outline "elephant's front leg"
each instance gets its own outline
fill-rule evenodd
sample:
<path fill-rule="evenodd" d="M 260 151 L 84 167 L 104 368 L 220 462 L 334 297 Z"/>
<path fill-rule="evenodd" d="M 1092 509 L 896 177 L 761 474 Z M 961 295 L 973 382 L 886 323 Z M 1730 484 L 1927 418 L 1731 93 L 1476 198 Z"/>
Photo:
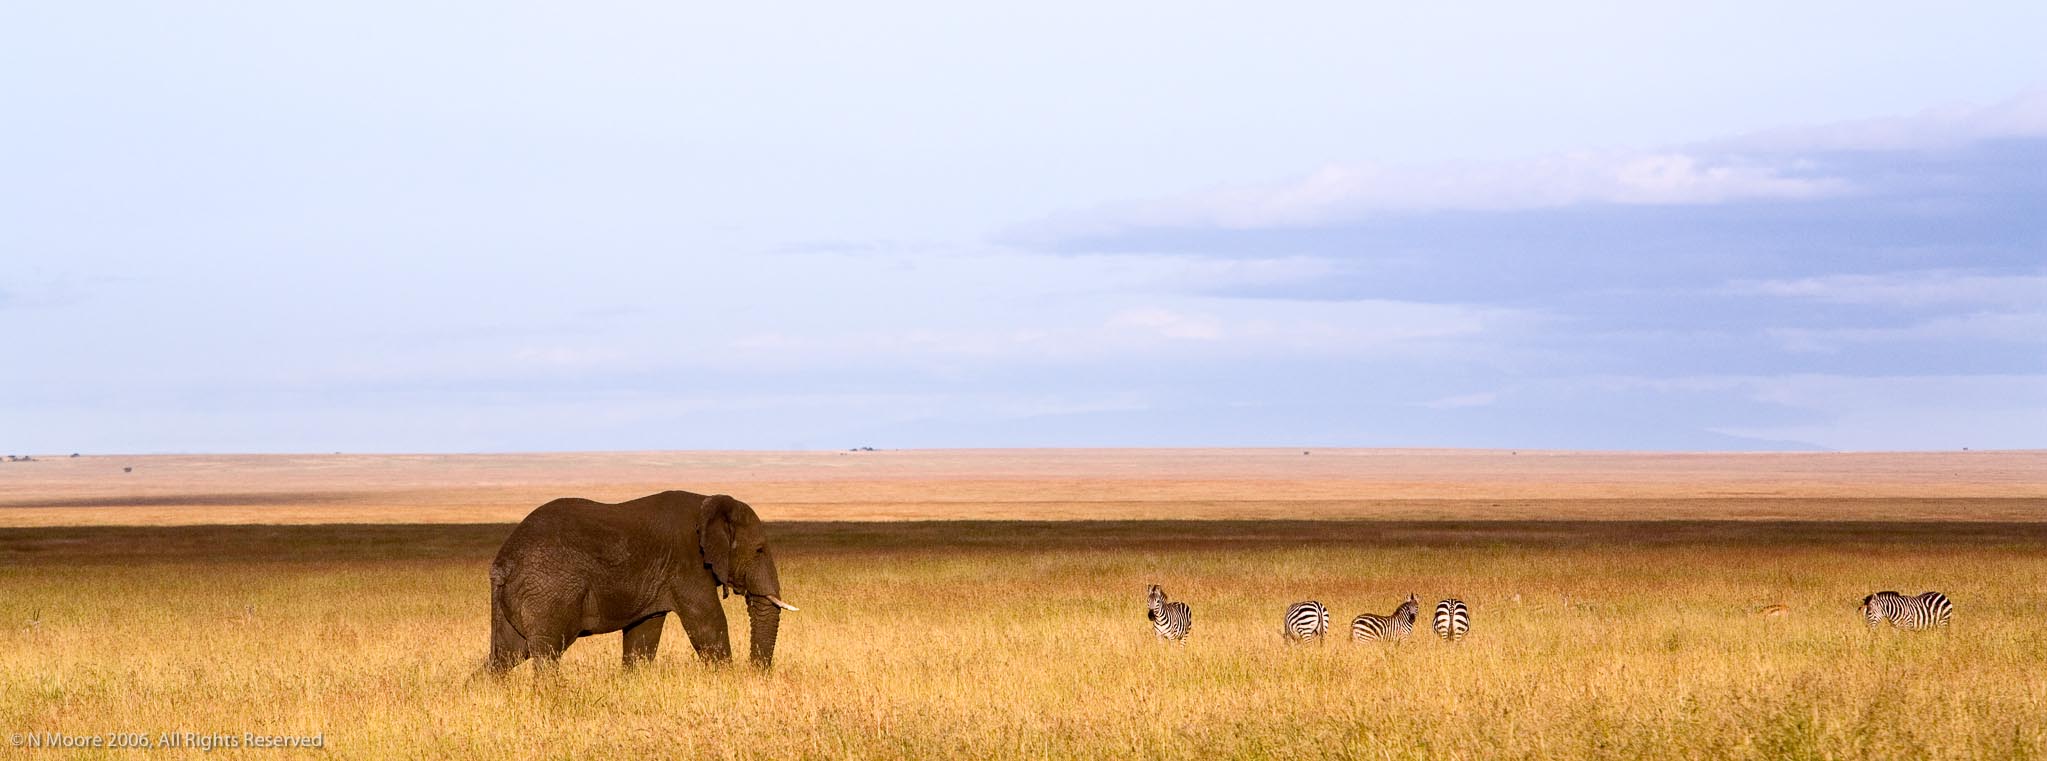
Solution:
<path fill-rule="evenodd" d="M 666 613 L 661 613 L 626 627 L 623 631 L 623 663 L 626 668 L 632 668 L 642 663 L 652 661 L 656 655 Z"/>
<path fill-rule="evenodd" d="M 692 645 L 700 659 L 716 663 L 728 662 L 731 657 L 727 619 L 715 592 L 707 591 L 701 595 L 693 594 L 680 600 L 675 613 L 687 632 Z"/>

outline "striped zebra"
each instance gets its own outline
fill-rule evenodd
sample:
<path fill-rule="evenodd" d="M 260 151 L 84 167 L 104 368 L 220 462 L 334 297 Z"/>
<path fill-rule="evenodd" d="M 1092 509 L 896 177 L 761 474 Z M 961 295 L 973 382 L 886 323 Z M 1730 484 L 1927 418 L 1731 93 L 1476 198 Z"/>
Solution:
<path fill-rule="evenodd" d="M 1929 592 L 1913 597 L 1906 597 L 1895 591 L 1883 591 L 1865 597 L 1860 610 L 1872 630 L 1888 620 L 1895 628 L 1914 630 L 1948 626 L 1953 606 L 1946 596 L 1937 592 Z"/>
<path fill-rule="evenodd" d="M 1192 623 L 1191 608 L 1183 602 L 1169 601 L 1159 584 L 1150 585 L 1147 619 L 1151 622 L 1155 632 L 1160 638 L 1181 643 L 1191 633 Z"/>
<path fill-rule="evenodd" d="M 1288 608 L 1283 623 L 1283 636 L 1288 640 L 1294 642 L 1321 642 L 1328 629 L 1330 618 L 1327 608 L 1319 602 L 1310 600 L 1297 603 Z"/>
<path fill-rule="evenodd" d="M 1453 598 L 1441 601 L 1436 607 L 1433 619 L 1433 630 L 1437 636 L 1447 641 L 1456 642 L 1465 637 L 1469 628 L 1469 614 L 1467 605 L 1461 600 Z"/>
<path fill-rule="evenodd" d="M 1411 594 L 1390 615 L 1382 616 L 1367 613 L 1357 616 L 1351 623 L 1351 637 L 1353 641 L 1397 640 L 1406 638 L 1412 631 L 1418 615 L 1418 600 L 1416 594 Z"/>

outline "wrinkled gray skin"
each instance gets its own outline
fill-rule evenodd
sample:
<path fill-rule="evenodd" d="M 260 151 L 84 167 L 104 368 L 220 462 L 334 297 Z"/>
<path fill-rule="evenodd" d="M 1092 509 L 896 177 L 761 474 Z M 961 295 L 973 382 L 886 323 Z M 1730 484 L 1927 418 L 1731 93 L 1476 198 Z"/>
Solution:
<path fill-rule="evenodd" d="M 745 596 L 750 623 L 752 664 L 764 668 L 771 664 L 782 610 L 769 599 L 781 595 L 778 575 L 758 516 L 751 507 L 729 496 L 670 491 L 614 505 L 569 497 L 547 503 L 530 513 L 506 540 L 491 567 L 492 619 L 490 673 L 502 673 L 531 657 L 537 668 L 551 670 L 562 652 L 577 638 L 623 630 L 623 659 L 628 667 L 655 657 L 666 613 L 675 613 L 701 660 L 726 663 L 731 657 L 726 617 L 720 603 L 721 589 Z"/>

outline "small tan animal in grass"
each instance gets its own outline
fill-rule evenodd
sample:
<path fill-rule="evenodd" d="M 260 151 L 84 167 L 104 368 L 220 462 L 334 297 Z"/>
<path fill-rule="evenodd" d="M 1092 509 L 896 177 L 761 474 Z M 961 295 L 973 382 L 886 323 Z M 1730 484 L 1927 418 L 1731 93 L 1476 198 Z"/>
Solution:
<path fill-rule="evenodd" d="M 1776 619 L 1788 617 L 1791 610 L 1788 604 L 1778 603 L 1764 606 L 1756 610 L 1755 614 L 1760 617 L 1767 619 Z"/>

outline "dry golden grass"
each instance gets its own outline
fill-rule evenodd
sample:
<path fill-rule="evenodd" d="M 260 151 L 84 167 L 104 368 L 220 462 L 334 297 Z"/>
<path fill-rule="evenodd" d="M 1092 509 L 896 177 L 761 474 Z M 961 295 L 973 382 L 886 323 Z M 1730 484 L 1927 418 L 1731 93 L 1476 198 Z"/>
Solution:
<path fill-rule="evenodd" d="M 806 610 L 788 615 L 774 672 L 699 667 L 674 629 L 653 668 L 621 673 L 616 634 L 576 644 L 557 683 L 537 686 L 525 668 L 503 682 L 470 679 L 486 645 L 485 566 L 509 525 L 0 529 L 0 722 L 11 731 L 324 732 L 330 754 L 340 757 L 1190 757 L 2029 757 L 2047 750 L 2047 630 L 2047 525 L 1819 523 L 1422 523 L 1272 522 L 778 524 L 787 595 Z M 1382 611 L 1409 591 L 1471 602 L 1474 631 L 1459 647 L 1422 639 L 1386 646 L 1285 647 L 1276 635 L 1279 612 L 1294 599 L 1321 598 L 1343 622 L 1361 610 Z M 1923 634 L 1863 631 L 1853 606 L 1875 588 L 1947 591 L 1958 605 L 1953 631 Z M 1153 641 L 1140 609 L 1149 582 L 1194 605 L 1195 634 L 1184 647 Z M 1794 613 L 1765 621 L 1752 611 L 1779 601 Z"/>
<path fill-rule="evenodd" d="M 83 457 L 0 464 L 0 722 L 11 732 L 322 732 L 335 757 L 1305 757 L 2030 757 L 2047 748 L 2047 453 L 1713 455 L 1347 450 L 960 451 L 956 452 L 566 454 L 469 456 Z M 774 672 L 700 667 L 675 626 L 653 667 L 622 673 L 614 634 L 572 648 L 559 681 L 471 679 L 486 650 L 486 564 L 514 520 L 556 495 L 622 500 L 671 487 L 739 495 L 770 520 L 791 602 Z M 1313 596 L 1331 605 L 1340 629 L 1358 611 L 1384 612 L 1409 591 L 1470 602 L 1474 631 L 1464 644 L 1282 646 L 1276 621 L 1287 603 Z M 1946 591 L 1958 605 L 1954 630 L 1928 634 L 1866 633 L 1853 613 L 1860 596 L 1881 588 Z M 1195 636 L 1183 647 L 1154 642 L 1140 611 L 1150 582 L 1195 607 Z M 1765 618 L 1755 611 L 1780 602 L 1789 615 Z"/>
<path fill-rule="evenodd" d="M 1653 454 L 1460 450 L 1182 450 L 969 450 L 795 453 L 687 452 L 488 455 L 94 456 L 0 464 L 0 526 L 159 525 L 219 523 L 514 523 L 534 506 L 560 495 L 619 501 L 670 488 L 738 494 L 772 520 L 960 520 L 1371 518 L 1400 520 L 1695 519 L 1768 520 L 2047 520 L 2047 451 L 1836 454 Z"/>

